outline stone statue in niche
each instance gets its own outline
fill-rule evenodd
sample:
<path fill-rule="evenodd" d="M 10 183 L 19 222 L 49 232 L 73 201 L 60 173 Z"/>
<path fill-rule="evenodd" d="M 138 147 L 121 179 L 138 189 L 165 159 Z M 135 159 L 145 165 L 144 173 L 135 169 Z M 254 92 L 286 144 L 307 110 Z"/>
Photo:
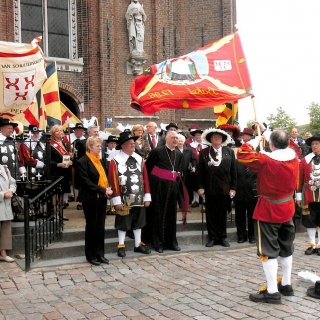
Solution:
<path fill-rule="evenodd" d="M 127 74 L 141 75 L 143 71 L 143 67 L 146 62 L 146 56 L 144 50 L 144 40 L 145 28 L 144 23 L 147 17 L 144 11 L 143 6 L 139 2 L 139 0 L 131 0 L 131 3 L 129 5 L 125 16 L 127 21 L 127 26 L 128 32 L 130 53 L 127 60 Z"/>

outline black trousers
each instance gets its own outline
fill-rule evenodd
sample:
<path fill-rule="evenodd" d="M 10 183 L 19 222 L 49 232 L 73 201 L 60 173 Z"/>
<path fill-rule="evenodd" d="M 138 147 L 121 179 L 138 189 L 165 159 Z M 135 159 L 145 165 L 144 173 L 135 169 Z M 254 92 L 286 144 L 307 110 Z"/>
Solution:
<path fill-rule="evenodd" d="M 237 231 L 237 235 L 239 239 L 239 237 L 244 237 L 248 236 L 250 237 L 254 237 L 254 222 L 252 218 L 256 203 L 258 201 L 234 200 L 235 208 L 235 219 Z M 248 233 L 247 230 L 247 222 L 248 224 Z"/>
<path fill-rule="evenodd" d="M 223 239 L 227 238 L 226 225 L 227 227 L 227 210 L 228 200 L 229 196 L 221 194 L 215 195 L 206 194 L 206 221 L 209 240 L 215 240 L 219 241 Z"/>
<path fill-rule="evenodd" d="M 86 221 L 85 232 L 85 254 L 88 261 L 96 259 L 98 257 L 103 257 L 104 255 L 105 224 L 106 206 L 107 201 L 104 199 L 97 199 L 97 203 L 82 203 L 84 213 Z"/>

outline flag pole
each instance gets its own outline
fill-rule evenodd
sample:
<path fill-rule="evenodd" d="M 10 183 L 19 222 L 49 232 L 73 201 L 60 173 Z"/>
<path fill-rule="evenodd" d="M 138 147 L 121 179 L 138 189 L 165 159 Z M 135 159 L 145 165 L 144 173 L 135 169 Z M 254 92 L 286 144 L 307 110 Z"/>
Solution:
<path fill-rule="evenodd" d="M 253 106 L 254 114 L 254 118 L 256 122 L 257 120 L 257 116 L 255 104 L 254 100 L 254 96 L 251 97 Z M 261 136 L 260 126 L 257 126 L 257 130 L 258 136 Z M 263 146 L 262 141 L 259 142 L 260 150 L 263 150 Z"/>

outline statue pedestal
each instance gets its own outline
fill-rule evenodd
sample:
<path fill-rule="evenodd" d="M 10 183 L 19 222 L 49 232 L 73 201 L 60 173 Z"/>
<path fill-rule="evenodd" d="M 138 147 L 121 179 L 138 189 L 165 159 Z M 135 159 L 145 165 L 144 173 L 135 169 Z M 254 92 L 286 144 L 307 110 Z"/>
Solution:
<path fill-rule="evenodd" d="M 131 52 L 128 57 L 127 60 L 127 74 L 131 74 L 137 76 L 137 75 L 141 75 L 143 72 L 144 66 L 147 60 L 147 59 L 146 55 L 144 51 L 140 52 Z"/>

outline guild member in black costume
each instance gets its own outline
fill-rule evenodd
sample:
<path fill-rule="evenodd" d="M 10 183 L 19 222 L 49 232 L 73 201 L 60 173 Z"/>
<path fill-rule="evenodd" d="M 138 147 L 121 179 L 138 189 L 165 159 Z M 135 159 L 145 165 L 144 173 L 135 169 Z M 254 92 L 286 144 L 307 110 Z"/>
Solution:
<path fill-rule="evenodd" d="M 113 192 L 113 203 L 116 210 L 115 227 L 118 231 L 119 242 L 118 249 L 118 257 L 126 257 L 124 240 L 127 232 L 132 230 L 134 235 L 135 245 L 134 252 L 138 252 L 144 254 L 148 254 L 152 251 L 141 241 L 141 230 L 146 224 L 146 219 L 145 208 L 150 205 L 151 198 L 147 172 L 143 158 L 135 152 L 135 141 L 138 137 L 126 132 L 121 133 L 116 149 L 121 151 L 110 161 L 108 173 L 109 182 Z"/>
<path fill-rule="evenodd" d="M 252 218 L 255 207 L 257 202 L 256 179 L 256 174 L 247 167 L 237 161 L 237 193 L 234 198 L 235 210 L 235 219 L 237 230 L 238 243 L 243 243 L 249 239 L 249 243 L 256 243 L 254 232 L 254 222 Z M 241 132 L 243 141 L 245 143 L 251 140 L 255 130 L 248 128 L 243 128 L 245 129 Z M 248 223 L 248 229 L 246 228 Z"/>
<path fill-rule="evenodd" d="M 40 141 L 40 132 L 44 131 L 40 129 L 35 125 L 29 125 L 28 129 L 29 137 L 21 144 L 18 152 L 20 161 L 19 162 L 19 170 L 21 174 L 26 174 L 27 182 L 25 190 L 25 194 L 29 195 L 30 199 L 34 197 L 44 189 L 45 185 L 40 181 L 44 181 L 46 177 L 45 171 L 46 155 L 46 148 L 44 143 Z"/>
<path fill-rule="evenodd" d="M 221 245 L 225 247 L 231 246 L 226 240 L 227 236 L 227 209 L 229 198 L 236 196 L 237 180 L 236 161 L 234 152 L 231 148 L 227 147 L 231 140 L 230 135 L 223 130 L 213 128 L 209 128 L 203 132 L 202 139 L 209 147 L 200 151 L 198 182 L 198 192 L 200 196 L 206 195 L 206 221 L 209 239 L 206 247 L 211 247 L 215 245 Z"/>

